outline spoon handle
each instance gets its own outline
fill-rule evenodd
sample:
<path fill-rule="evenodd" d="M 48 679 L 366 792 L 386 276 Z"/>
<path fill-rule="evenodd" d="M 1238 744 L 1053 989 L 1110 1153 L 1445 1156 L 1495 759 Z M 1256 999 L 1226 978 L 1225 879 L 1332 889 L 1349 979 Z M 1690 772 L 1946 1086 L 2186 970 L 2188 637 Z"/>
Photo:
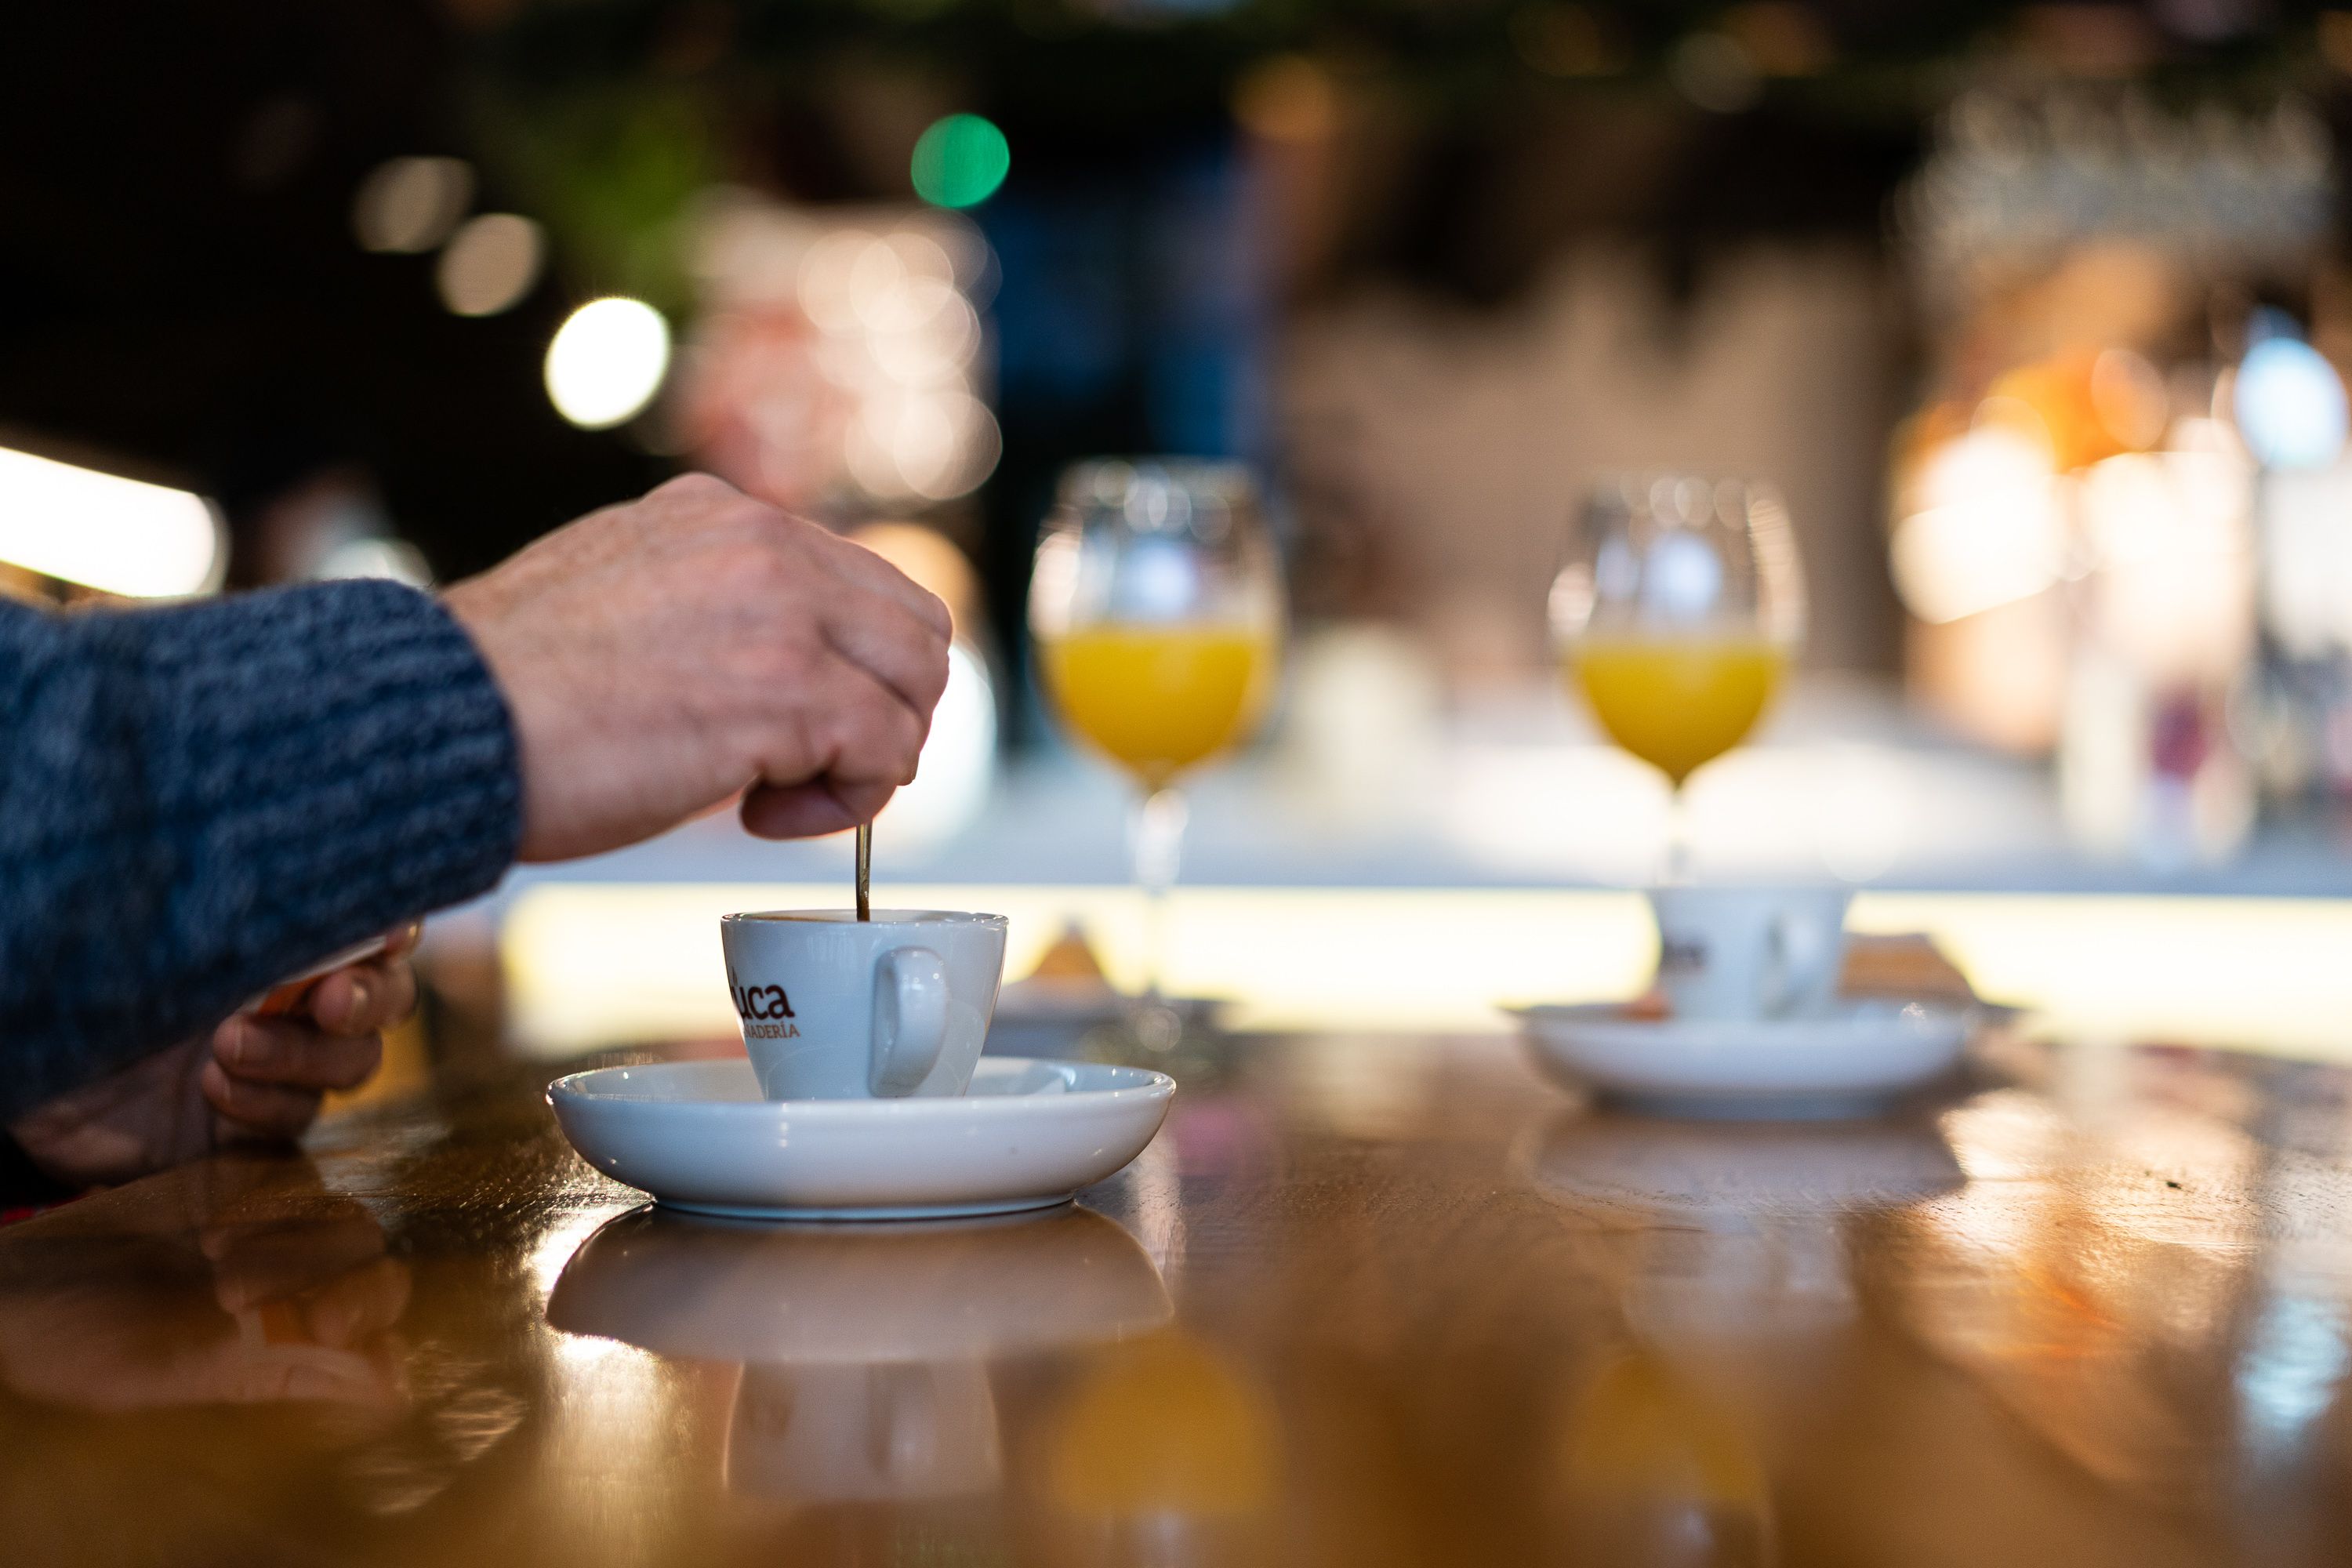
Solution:
<path fill-rule="evenodd" d="M 870 867 L 872 845 L 872 826 L 871 821 L 859 825 L 856 830 L 856 917 L 859 921 L 869 921 L 871 918 L 870 893 Z"/>

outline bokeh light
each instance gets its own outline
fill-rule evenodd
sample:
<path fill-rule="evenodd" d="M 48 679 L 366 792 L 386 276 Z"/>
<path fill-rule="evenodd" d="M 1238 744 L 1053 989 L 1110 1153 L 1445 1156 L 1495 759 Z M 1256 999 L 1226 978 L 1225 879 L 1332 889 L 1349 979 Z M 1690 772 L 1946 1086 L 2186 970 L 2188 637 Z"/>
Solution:
<path fill-rule="evenodd" d="M 436 267 L 436 287 L 445 306 L 457 315 L 483 318 L 502 312 L 521 300 L 539 279 L 546 253 L 541 227 L 530 219 L 512 213 L 480 214 L 464 224 L 450 239 Z"/>
<path fill-rule="evenodd" d="M 1313 142 L 1328 140 L 1336 132 L 1339 118 L 1339 93 L 1328 71 L 1312 59 L 1299 56 L 1281 56 L 1266 61 L 1251 70 L 1236 86 L 1234 101 L 1234 117 L 1249 133 L 1270 142 Z"/>
<path fill-rule="evenodd" d="M 916 779 L 896 792 L 878 820 L 895 848 L 916 851 L 948 841 L 971 826 L 985 808 L 993 777 L 997 738 L 995 689 L 983 659 L 961 640 L 950 647 L 949 681 L 933 714 L 930 731 L 921 751 Z"/>
<path fill-rule="evenodd" d="M 1918 483 L 1918 507 L 1896 523 L 1890 561 L 1896 588 L 1913 614 L 1931 624 L 1952 621 L 2040 593 L 2060 579 L 2066 527 L 2047 447 L 2000 421 L 1988 421 L 1943 447 L 1929 459 Z"/>
<path fill-rule="evenodd" d="M 2246 444 L 2263 464 L 2274 468 L 2320 468 L 2331 464 L 2345 446 L 2347 412 L 2345 385 L 2328 361 L 2306 342 L 2284 336 L 2269 338 L 2252 348 L 2237 371 L 2233 401 L 2236 423 Z"/>
<path fill-rule="evenodd" d="M 545 363 L 545 381 L 550 398 L 563 418 L 583 428 L 602 429 L 619 426 L 641 411 L 657 393 L 669 364 L 671 342 L 668 325 L 660 313 L 641 300 L 610 296 L 582 306 L 563 322 L 550 345 Z"/>
<path fill-rule="evenodd" d="M 0 561 L 53 578 L 114 595 L 133 597 L 182 597 L 218 588 L 226 564 L 225 540 L 218 517 L 211 504 L 193 493 L 104 473 L 17 451 L 0 449 Z"/>
<path fill-rule="evenodd" d="M 931 124 L 916 142 L 910 164 L 910 177 L 917 195 L 933 205 L 951 208 L 967 208 L 988 199 L 1003 184 L 1010 170 L 1010 148 L 1003 131 L 982 116 L 965 113 L 948 116 Z"/>
<path fill-rule="evenodd" d="M 440 245 L 462 218 L 472 200 L 475 180 L 471 165 L 457 158 L 412 156 L 389 159 L 371 172 L 355 193 L 352 216 L 355 236 L 366 250 L 389 253 L 426 253 Z"/>

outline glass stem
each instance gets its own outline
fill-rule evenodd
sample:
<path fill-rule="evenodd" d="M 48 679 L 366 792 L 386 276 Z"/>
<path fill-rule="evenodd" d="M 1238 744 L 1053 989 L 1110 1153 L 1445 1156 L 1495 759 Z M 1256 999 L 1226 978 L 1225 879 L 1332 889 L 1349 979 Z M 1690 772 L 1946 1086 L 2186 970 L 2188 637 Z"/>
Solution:
<path fill-rule="evenodd" d="M 1150 790 L 1137 814 L 1133 843 L 1136 880 L 1144 896 L 1146 918 L 1143 995 L 1155 1002 L 1161 996 L 1165 954 L 1168 897 L 1179 872 L 1189 809 L 1181 791 L 1164 785 Z"/>
<path fill-rule="evenodd" d="M 1682 886 L 1691 883 L 1694 851 L 1693 827 L 1685 787 L 1677 783 L 1671 790 L 1664 855 L 1663 884 L 1666 886 Z"/>

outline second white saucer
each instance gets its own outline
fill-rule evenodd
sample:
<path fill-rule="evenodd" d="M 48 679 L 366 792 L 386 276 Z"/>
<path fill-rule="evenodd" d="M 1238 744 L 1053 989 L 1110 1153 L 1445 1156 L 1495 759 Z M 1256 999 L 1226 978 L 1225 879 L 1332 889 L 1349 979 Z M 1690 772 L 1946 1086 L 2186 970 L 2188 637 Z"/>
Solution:
<path fill-rule="evenodd" d="M 1923 1002 L 1844 1001 L 1819 1016 L 1731 1021 L 1643 1018 L 1614 1005 L 1552 1005 L 1514 1009 L 1536 1060 L 1550 1076 L 1568 1085 L 1680 1114 L 1785 1117 L 1853 1115 L 1945 1075 L 1954 1068 L 1969 1036 L 1970 1015 L 1959 1009 Z"/>
<path fill-rule="evenodd" d="M 1125 1167 L 1157 1134 L 1176 1086 L 1165 1074 L 1114 1066 L 986 1057 L 964 1096 L 865 1100 L 772 1101 L 762 1099 L 748 1060 L 694 1061 L 607 1068 L 570 1075 L 551 1085 L 547 1097 L 566 1136 L 591 1165 L 675 1208 L 730 1217 L 765 1219 L 927 1219 L 1052 1206 Z"/>

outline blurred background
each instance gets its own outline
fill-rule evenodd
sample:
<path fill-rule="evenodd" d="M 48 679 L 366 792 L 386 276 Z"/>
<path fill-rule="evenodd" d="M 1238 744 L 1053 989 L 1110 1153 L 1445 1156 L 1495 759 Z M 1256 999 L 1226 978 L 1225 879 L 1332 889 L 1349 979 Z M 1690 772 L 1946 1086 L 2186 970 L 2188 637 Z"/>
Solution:
<path fill-rule="evenodd" d="M 1287 584 L 1287 647 L 1262 732 L 1198 787 L 1167 960 L 1171 986 L 1237 998 L 1262 1018 L 1468 1024 L 1494 1001 L 1637 989 L 1651 940 L 1624 889 L 1653 874 L 1670 792 L 1563 694 L 1545 609 L 1571 517 L 1605 474 L 1664 467 L 1767 479 L 1786 498 L 1811 610 L 1800 667 L 1751 743 L 1699 773 L 1685 794 L 1702 871 L 1860 884 L 1859 926 L 1935 931 L 1979 985 L 2117 1026 L 2310 1040 L 2352 1003 L 2326 987 L 2352 920 L 2352 468 L 2345 451 L 2352 309 L 2342 162 L 2352 144 L 2352 14 L 2271 0 L 2072 4 L 1444 0 L 80 0 L 0 22 L 0 591 L 54 601 L 173 596 L 319 576 L 455 580 L 575 515 L 696 467 L 875 544 L 952 603 L 962 652 L 921 778 L 882 822 L 877 864 L 905 893 L 1018 909 L 1017 971 L 1076 921 L 1113 980 L 1136 967 L 1126 785 L 1061 737 L 1023 633 L 1039 530 L 1066 465 L 1102 453 L 1227 458 L 1255 473 Z M 707 916 L 751 895 L 837 903 L 842 847 L 755 845 L 721 817 L 620 858 L 526 876 L 450 929 L 497 935 L 508 1007 L 552 1050 L 725 1022 Z M 1994 915 L 2003 897 L 2097 896 L 2106 917 Z"/>

